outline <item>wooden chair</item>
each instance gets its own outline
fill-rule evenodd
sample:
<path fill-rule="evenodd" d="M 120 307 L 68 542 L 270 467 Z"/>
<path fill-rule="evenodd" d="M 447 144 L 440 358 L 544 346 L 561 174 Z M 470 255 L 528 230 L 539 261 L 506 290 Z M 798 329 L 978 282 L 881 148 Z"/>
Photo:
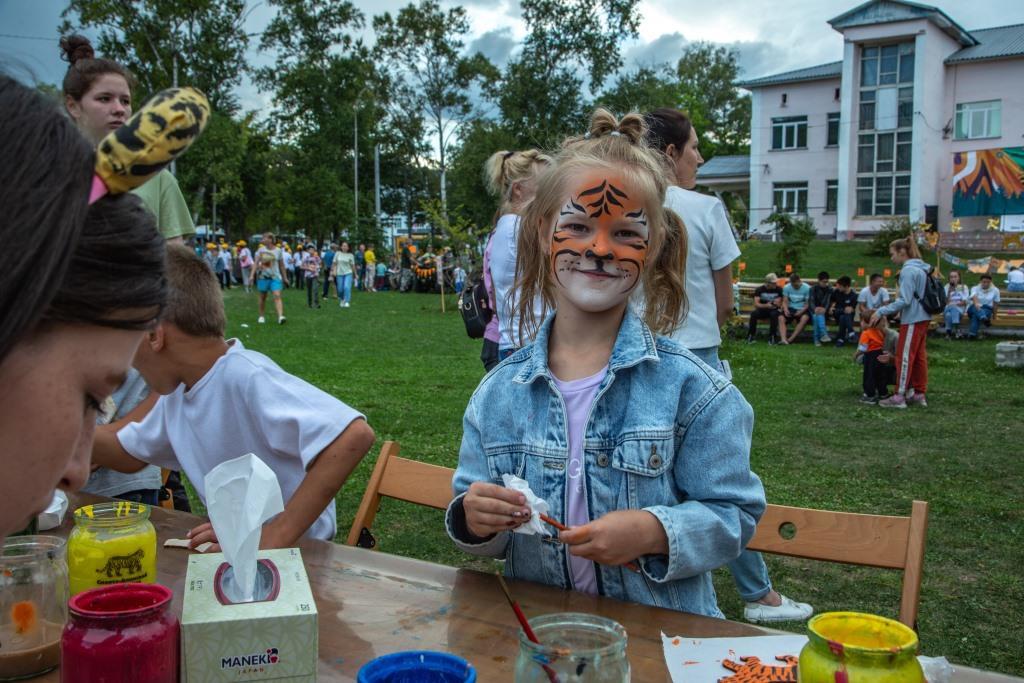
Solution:
<path fill-rule="evenodd" d="M 453 497 L 452 488 L 453 469 L 399 457 L 399 443 L 387 440 L 383 445 L 346 541 L 348 545 L 370 548 L 376 547 L 376 541 L 371 532 L 372 525 L 383 497 L 393 498 L 444 511 Z"/>
<path fill-rule="evenodd" d="M 842 563 L 902 570 L 903 576 L 899 621 L 916 630 L 925 546 L 928 511 L 928 502 L 913 501 L 911 515 L 906 517 L 846 513 L 782 506 L 769 504 L 747 548 L 754 551 Z"/>

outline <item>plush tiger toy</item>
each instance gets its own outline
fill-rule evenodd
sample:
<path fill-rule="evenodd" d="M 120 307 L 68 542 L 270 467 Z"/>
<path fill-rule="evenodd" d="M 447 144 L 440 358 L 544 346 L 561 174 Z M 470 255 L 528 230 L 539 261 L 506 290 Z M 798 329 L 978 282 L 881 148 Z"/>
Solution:
<path fill-rule="evenodd" d="M 122 194 L 143 184 L 158 173 L 193 143 L 206 126 L 210 115 L 210 105 L 204 94 L 196 89 L 188 87 L 167 89 L 157 94 L 145 104 L 123 125 L 110 133 L 100 141 L 97 150 L 96 171 L 90 203 L 107 193 Z"/>

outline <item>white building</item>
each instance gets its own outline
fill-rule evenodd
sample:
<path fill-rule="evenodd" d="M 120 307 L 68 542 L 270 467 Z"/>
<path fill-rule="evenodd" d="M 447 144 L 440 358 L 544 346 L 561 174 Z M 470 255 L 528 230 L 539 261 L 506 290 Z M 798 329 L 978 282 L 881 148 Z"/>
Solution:
<path fill-rule="evenodd" d="M 752 93 L 750 176 L 750 229 L 755 231 L 774 208 L 811 217 L 820 235 L 845 239 L 873 232 L 892 216 L 908 216 L 912 222 L 927 221 L 947 231 L 954 217 L 960 217 L 964 230 L 984 229 L 990 216 L 1024 213 L 1024 195 L 998 186 L 998 173 L 985 180 L 989 169 L 972 166 L 978 159 L 1005 159 L 1005 152 L 1024 154 L 1024 24 L 968 31 L 938 8 L 904 0 L 871 0 L 827 22 L 845 41 L 842 61 L 749 80 L 738 84 Z M 977 201 L 994 184 L 1010 199 L 994 204 Z M 958 201 L 954 215 L 954 179 L 974 183 Z M 992 157 L 965 153 L 992 149 Z"/>

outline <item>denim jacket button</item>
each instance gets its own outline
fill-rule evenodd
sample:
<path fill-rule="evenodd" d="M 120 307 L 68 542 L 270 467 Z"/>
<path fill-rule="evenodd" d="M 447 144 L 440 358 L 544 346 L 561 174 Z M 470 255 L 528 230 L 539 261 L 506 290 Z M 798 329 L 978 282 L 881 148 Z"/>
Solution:
<path fill-rule="evenodd" d="M 656 453 L 651 455 L 649 462 L 649 467 L 656 469 L 662 465 L 663 461 L 662 457 Z"/>
<path fill-rule="evenodd" d="M 599 467 L 607 467 L 609 463 L 609 456 L 605 453 L 600 453 L 597 457 L 597 463 Z"/>

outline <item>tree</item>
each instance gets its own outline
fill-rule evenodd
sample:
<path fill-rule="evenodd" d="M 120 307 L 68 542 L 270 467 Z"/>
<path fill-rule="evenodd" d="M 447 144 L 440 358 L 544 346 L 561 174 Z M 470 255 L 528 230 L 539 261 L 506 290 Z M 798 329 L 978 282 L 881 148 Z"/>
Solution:
<path fill-rule="evenodd" d="M 375 17 L 373 23 L 377 36 L 376 50 L 383 58 L 392 79 L 391 111 L 399 110 L 391 117 L 404 124 L 405 112 L 424 111 L 426 123 L 425 131 L 436 137 L 440 178 L 440 198 L 442 215 L 447 215 L 447 189 L 446 176 L 450 151 L 461 127 L 478 114 L 471 97 L 471 88 L 476 82 L 496 81 L 497 71 L 482 54 L 464 55 L 464 37 L 470 30 L 465 8 L 455 7 L 443 12 L 436 0 L 420 0 L 419 5 L 411 4 L 400 10 L 395 18 L 388 13 Z"/>
<path fill-rule="evenodd" d="M 130 69 L 139 82 L 138 92 L 144 99 L 174 84 L 177 71 L 177 82 L 199 88 L 207 95 L 213 108 L 230 114 L 237 110 L 237 100 L 233 91 L 246 67 L 244 55 L 249 39 L 244 30 L 244 23 L 248 13 L 245 0 L 74 0 L 68 0 L 68 5 L 61 14 L 63 21 L 59 30 L 65 34 L 77 28 L 99 28 L 98 53 L 122 63 Z"/>
<path fill-rule="evenodd" d="M 602 93 L 595 104 L 605 107 L 619 115 L 634 111 L 645 113 L 661 107 L 678 107 L 681 97 L 680 86 L 673 69 L 667 65 L 659 67 L 642 67 L 633 72 L 621 74 L 612 87 Z"/>
<path fill-rule="evenodd" d="M 452 183 L 452 201 L 466 217 L 471 226 L 468 230 L 471 243 L 481 241 L 493 227 L 493 220 L 499 199 L 490 195 L 483 178 L 483 168 L 487 159 L 498 150 L 513 150 L 519 146 L 517 138 L 510 130 L 497 122 L 484 119 L 472 122 L 467 128 L 458 147 L 453 154 L 451 171 Z"/>
<path fill-rule="evenodd" d="M 700 149 L 703 156 L 708 159 L 718 154 L 749 154 L 750 116 L 750 97 L 742 94 L 734 84 L 739 75 L 738 54 L 736 50 L 701 42 L 687 45 L 676 67 L 681 108 L 686 111 L 701 137 Z"/>
<path fill-rule="evenodd" d="M 271 172 L 283 176 L 270 180 L 276 213 L 288 230 L 302 230 L 312 236 L 328 236 L 344 230 L 353 238 L 375 238 L 373 222 L 362 217 L 371 215 L 372 191 L 360 195 L 359 221 L 346 219 L 357 214 L 354 195 L 353 132 L 358 127 L 358 145 L 361 156 L 373 151 L 371 134 L 384 111 L 373 95 L 382 79 L 369 52 L 351 33 L 365 26 L 364 16 L 351 3 L 328 0 L 271 0 L 279 11 L 262 35 L 261 49 L 276 51 L 277 59 L 273 65 L 256 70 L 255 79 L 261 89 L 274 91 L 276 106 L 272 116 L 275 136 L 285 153 Z"/>
<path fill-rule="evenodd" d="M 508 63 L 498 95 L 498 101 L 504 123 L 527 145 L 549 146 L 567 133 L 578 132 L 585 118 L 588 105 L 581 74 L 589 75 L 589 90 L 598 91 L 606 78 L 622 66 L 620 45 L 624 39 L 636 36 L 639 23 L 638 0 L 522 0 L 523 17 L 529 30 L 520 55 Z"/>

